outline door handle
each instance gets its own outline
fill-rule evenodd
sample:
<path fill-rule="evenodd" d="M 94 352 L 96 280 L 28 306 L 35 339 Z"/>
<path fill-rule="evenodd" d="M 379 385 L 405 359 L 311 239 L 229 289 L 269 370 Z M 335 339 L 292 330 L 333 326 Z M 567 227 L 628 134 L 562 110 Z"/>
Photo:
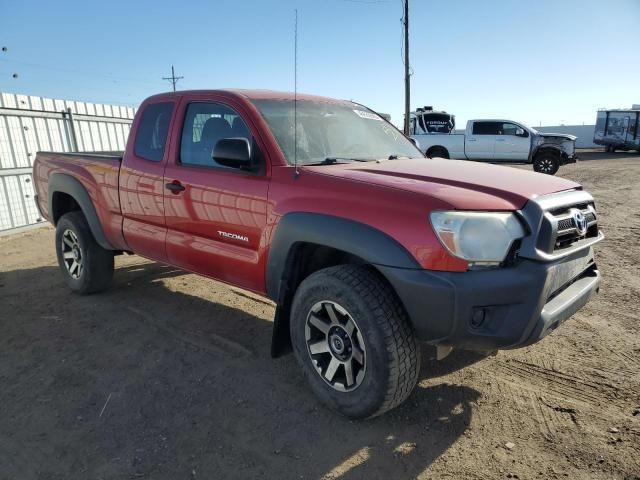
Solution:
<path fill-rule="evenodd" d="M 466 140 L 469 142 L 474 142 L 477 140 L 474 138 L 470 138 Z"/>
<path fill-rule="evenodd" d="M 175 180 L 174 181 L 170 183 L 166 183 L 165 187 L 173 193 L 173 194 L 177 194 L 180 192 L 185 190 L 185 188 L 179 181 Z"/>
<path fill-rule="evenodd" d="M 497 139 L 494 141 L 499 142 L 503 142 L 506 140 L 504 139 Z"/>

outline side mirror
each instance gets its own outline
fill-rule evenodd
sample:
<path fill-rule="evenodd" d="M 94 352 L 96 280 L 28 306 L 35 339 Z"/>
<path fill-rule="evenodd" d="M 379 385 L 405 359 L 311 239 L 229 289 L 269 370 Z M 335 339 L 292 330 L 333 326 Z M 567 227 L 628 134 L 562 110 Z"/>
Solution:
<path fill-rule="evenodd" d="M 420 149 L 420 145 L 418 141 L 414 138 L 408 137 L 409 141 L 417 148 Z"/>
<path fill-rule="evenodd" d="M 218 163 L 224 166 L 245 170 L 251 170 L 251 148 L 249 142 L 246 138 L 226 138 L 218 141 L 213 150 L 213 159 Z"/>
<path fill-rule="evenodd" d="M 523 128 L 517 128 L 515 134 L 517 136 L 524 137 L 528 136 Z"/>

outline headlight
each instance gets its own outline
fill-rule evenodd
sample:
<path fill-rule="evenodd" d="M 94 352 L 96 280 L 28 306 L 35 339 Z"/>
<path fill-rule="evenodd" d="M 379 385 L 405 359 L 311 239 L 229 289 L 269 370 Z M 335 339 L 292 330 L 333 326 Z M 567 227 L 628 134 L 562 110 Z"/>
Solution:
<path fill-rule="evenodd" d="M 474 264 L 496 265 L 503 262 L 514 241 L 524 237 L 525 232 L 521 224 L 513 213 L 486 212 L 438 211 L 431 213 L 430 218 L 433 227 L 439 239 L 445 248 L 453 255 Z"/>

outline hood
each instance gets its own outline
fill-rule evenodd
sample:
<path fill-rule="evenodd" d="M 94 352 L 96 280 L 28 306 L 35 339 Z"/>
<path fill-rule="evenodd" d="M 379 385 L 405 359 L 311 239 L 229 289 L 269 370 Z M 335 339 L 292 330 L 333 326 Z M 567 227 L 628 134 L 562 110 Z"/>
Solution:
<path fill-rule="evenodd" d="M 412 159 L 357 163 L 302 167 L 316 173 L 393 188 L 430 196 L 448 204 L 451 208 L 465 210 L 514 210 L 521 209 L 529 199 L 542 195 L 572 189 L 581 188 L 579 184 L 565 179 L 515 168 L 458 160 L 432 159 Z"/>
<path fill-rule="evenodd" d="M 560 138 L 572 141 L 576 141 L 577 137 L 572 135 L 567 134 L 549 133 L 544 133 L 540 132 L 539 135 L 544 138 Z"/>

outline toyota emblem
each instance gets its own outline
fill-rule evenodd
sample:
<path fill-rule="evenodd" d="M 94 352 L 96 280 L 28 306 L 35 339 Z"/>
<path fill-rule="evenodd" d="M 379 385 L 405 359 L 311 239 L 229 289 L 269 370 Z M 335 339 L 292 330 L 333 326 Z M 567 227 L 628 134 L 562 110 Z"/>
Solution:
<path fill-rule="evenodd" d="M 580 236 L 584 236 L 587 231 L 587 220 L 585 216 L 582 212 L 578 210 L 573 210 L 573 217 L 575 226 Z"/>

